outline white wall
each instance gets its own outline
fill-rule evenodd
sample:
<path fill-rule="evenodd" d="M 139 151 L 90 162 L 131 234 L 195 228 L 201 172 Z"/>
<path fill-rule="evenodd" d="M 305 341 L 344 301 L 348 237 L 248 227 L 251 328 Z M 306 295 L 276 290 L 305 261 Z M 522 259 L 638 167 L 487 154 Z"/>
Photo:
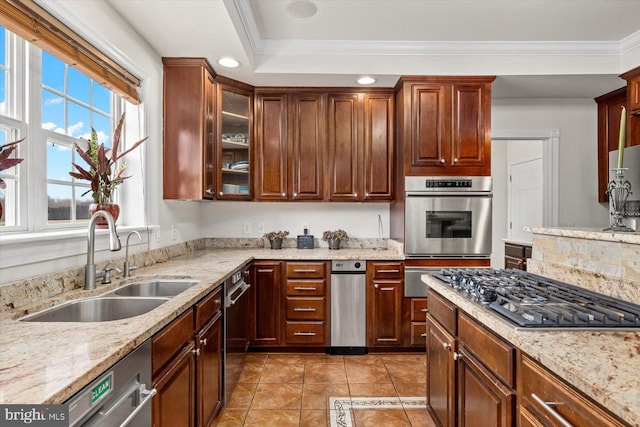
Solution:
<path fill-rule="evenodd" d="M 609 223 L 607 206 L 597 203 L 597 109 L 594 99 L 493 99 L 492 104 L 492 129 L 508 130 L 553 129 L 560 129 L 559 152 L 559 226 L 601 227 Z"/>
<path fill-rule="evenodd" d="M 383 223 L 383 237 L 389 237 L 389 204 L 385 203 L 290 203 L 218 202 L 202 205 L 202 236 L 207 237 L 261 237 L 263 233 L 258 232 L 258 224 L 264 224 L 264 231 L 288 230 L 291 238 L 303 233 L 303 224 L 309 224 L 309 233 L 320 239 L 325 230 L 345 229 L 350 237 L 361 238 L 379 238 L 378 225 L 378 215 L 380 215 Z M 249 223 L 252 231 L 248 234 L 244 234 L 243 223 Z"/>

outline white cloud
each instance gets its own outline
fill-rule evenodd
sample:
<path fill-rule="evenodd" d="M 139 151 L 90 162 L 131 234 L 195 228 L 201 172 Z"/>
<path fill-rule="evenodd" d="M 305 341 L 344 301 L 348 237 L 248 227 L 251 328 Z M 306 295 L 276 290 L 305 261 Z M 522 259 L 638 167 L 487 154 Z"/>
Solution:
<path fill-rule="evenodd" d="M 77 133 L 78 133 L 83 130 L 81 129 L 84 127 L 84 123 L 81 121 L 69 126 L 67 130 L 67 135 L 74 137 L 78 137 Z"/>
<path fill-rule="evenodd" d="M 44 104 L 45 104 L 45 106 L 61 104 L 63 102 L 63 98 L 59 97 L 54 97 L 56 98 L 47 99 Z"/>
<path fill-rule="evenodd" d="M 47 122 L 42 124 L 42 128 L 46 130 L 50 130 L 59 129 L 59 128 L 55 123 L 51 122 Z"/>

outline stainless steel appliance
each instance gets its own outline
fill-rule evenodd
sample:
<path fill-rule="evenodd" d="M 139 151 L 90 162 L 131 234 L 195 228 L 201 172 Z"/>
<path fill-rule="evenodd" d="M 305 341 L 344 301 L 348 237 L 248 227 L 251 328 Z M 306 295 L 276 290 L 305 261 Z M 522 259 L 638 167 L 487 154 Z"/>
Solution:
<path fill-rule="evenodd" d="M 109 426 L 132 427 L 151 427 L 151 399 L 158 392 L 154 389 L 148 389 L 151 385 L 151 341 L 146 341 L 66 402 L 69 406 L 69 427 L 80 426 Z"/>
<path fill-rule="evenodd" d="M 426 177 L 410 176 L 405 178 L 405 202 L 404 235 L 405 255 L 409 257 L 452 258 L 474 258 L 485 259 L 490 257 L 491 251 L 492 216 L 492 178 L 487 176 L 469 177 Z"/>
<path fill-rule="evenodd" d="M 635 304 L 594 292 L 585 289 L 520 270 L 470 269 L 461 270 L 449 269 L 434 276 L 449 285 L 467 298 L 501 315 L 519 328 L 553 329 L 558 328 L 593 329 L 640 329 L 640 306 Z"/>
<path fill-rule="evenodd" d="M 333 260 L 331 270 L 331 347 L 327 350 L 331 354 L 367 354 L 366 341 L 366 261 L 350 260 Z"/>
<path fill-rule="evenodd" d="M 225 299 L 225 312 L 223 317 L 225 326 L 224 339 L 225 343 L 224 354 L 224 390 L 225 402 L 229 402 L 230 397 L 238 382 L 244 366 L 249 342 L 248 336 L 249 328 L 248 322 L 250 310 L 249 290 L 250 286 L 245 280 L 249 272 L 243 267 L 232 274 L 230 278 L 226 280 L 224 285 Z"/>

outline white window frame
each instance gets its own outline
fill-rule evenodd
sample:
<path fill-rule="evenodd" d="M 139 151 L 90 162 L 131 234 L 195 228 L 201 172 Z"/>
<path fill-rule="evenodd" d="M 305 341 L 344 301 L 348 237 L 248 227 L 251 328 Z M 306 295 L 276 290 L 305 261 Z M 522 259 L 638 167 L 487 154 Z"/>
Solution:
<path fill-rule="evenodd" d="M 28 137 L 20 146 L 20 156 L 25 159 L 19 166 L 19 226 L 0 226 L 0 234 L 13 241 L 23 235 L 29 241 L 31 235 L 50 232 L 75 234 L 79 230 L 86 229 L 87 220 L 73 221 L 74 213 L 70 222 L 62 224 L 52 224 L 48 223 L 47 164 L 47 141 L 51 139 L 69 144 L 78 143 L 78 139 L 42 128 L 42 65 L 41 60 L 42 50 L 5 29 L 7 37 L 7 64 L 10 71 L 7 78 L 11 81 L 7 90 L 7 116 L 0 115 L 0 124 L 17 129 L 20 137 Z M 125 108 L 125 103 L 122 98 L 112 91 L 111 106 L 111 136 L 118 120 Z M 120 186 L 116 191 L 116 199 L 122 205 L 131 200 L 125 196 L 125 190 Z M 145 227 L 146 218 L 143 223 L 129 224 L 121 217 L 118 223 L 119 227 L 126 226 Z M 126 129 L 122 136 L 124 143 L 129 132 Z M 69 163 L 69 172 L 73 166 Z M 85 181 L 78 181 L 81 185 Z M 74 189 L 78 187 L 70 185 Z"/>

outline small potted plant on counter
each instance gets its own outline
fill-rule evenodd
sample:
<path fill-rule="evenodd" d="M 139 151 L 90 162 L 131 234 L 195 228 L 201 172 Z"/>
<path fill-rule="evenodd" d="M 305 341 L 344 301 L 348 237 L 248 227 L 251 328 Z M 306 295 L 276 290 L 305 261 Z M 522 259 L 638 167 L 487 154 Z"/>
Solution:
<path fill-rule="evenodd" d="M 347 232 L 341 229 L 333 231 L 327 231 L 323 232 L 322 239 L 328 242 L 329 249 L 340 249 L 340 244 L 342 240 L 348 240 Z"/>
<path fill-rule="evenodd" d="M 274 231 L 264 234 L 264 237 L 269 240 L 271 249 L 282 249 L 282 242 L 285 237 L 290 233 L 286 231 Z"/>

